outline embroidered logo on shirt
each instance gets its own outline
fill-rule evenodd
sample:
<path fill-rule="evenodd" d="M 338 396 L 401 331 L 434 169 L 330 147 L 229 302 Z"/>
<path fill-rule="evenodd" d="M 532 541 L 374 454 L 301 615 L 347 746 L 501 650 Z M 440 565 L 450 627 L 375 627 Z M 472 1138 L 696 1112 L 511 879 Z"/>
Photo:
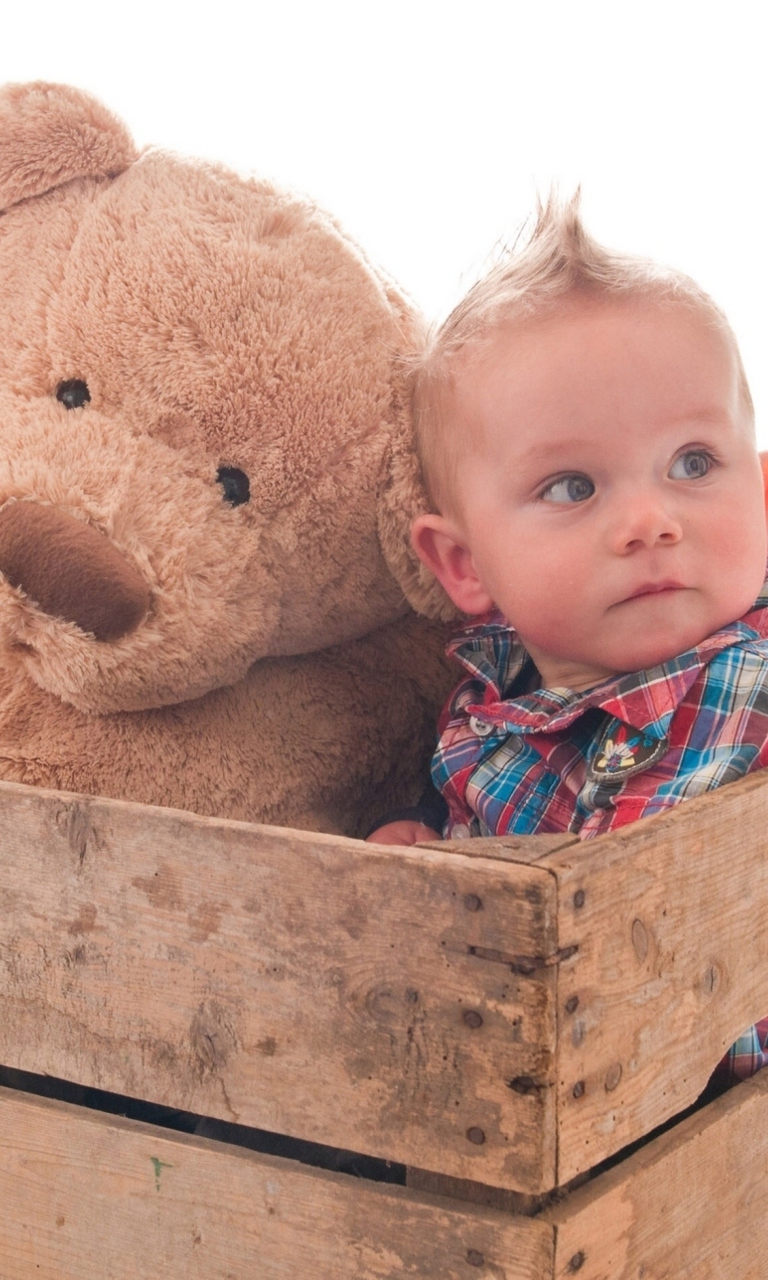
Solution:
<path fill-rule="evenodd" d="M 598 739 L 594 755 L 587 768 L 588 777 L 593 781 L 620 781 L 646 769 L 665 755 L 669 746 L 668 740 L 655 738 L 636 730 L 616 719 L 611 719 Z"/>

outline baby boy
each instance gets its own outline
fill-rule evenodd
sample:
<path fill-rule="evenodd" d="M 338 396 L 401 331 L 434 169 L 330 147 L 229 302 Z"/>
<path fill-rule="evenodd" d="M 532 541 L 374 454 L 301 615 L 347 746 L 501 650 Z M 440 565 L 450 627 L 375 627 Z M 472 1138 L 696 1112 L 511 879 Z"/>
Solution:
<path fill-rule="evenodd" d="M 415 405 L 420 455 L 434 510 L 414 523 L 412 545 L 460 610 L 479 619 L 458 633 L 449 651 L 465 673 L 443 714 L 432 776 L 447 805 L 446 837 L 573 831 L 586 839 L 649 816 L 768 764 L 768 603 L 764 493 L 750 395 L 733 333 L 714 302 L 688 277 L 601 249 L 584 231 L 574 202 L 564 210 L 549 202 L 528 242 L 477 284 L 437 334 L 416 376 Z M 731 1050 L 731 1073 L 746 1076 L 767 1060 L 768 1019 Z M 427 836 L 417 821 L 400 821 L 376 832 L 371 839 L 406 844 Z"/>
<path fill-rule="evenodd" d="M 586 236 L 573 203 L 563 211 L 550 203 L 541 213 L 530 242 L 479 282 L 439 331 L 416 376 L 415 405 L 420 454 L 435 512 L 418 518 L 411 533 L 415 549 L 460 610 L 481 620 L 459 632 L 449 650 L 466 673 L 443 713 L 433 776 L 449 807 L 445 836 L 574 831 L 587 838 L 659 811 L 768 764 L 768 592 L 763 596 L 767 547 L 764 495 L 750 396 L 734 336 L 720 310 L 691 279 L 646 262 L 609 253 Z M 402 843 L 423 835 L 405 825 L 398 832 Z"/>

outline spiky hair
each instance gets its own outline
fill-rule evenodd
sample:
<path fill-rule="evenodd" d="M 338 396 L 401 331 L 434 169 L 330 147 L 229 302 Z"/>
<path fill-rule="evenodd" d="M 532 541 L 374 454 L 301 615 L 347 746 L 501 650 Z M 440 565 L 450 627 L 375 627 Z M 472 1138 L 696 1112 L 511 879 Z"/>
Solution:
<path fill-rule="evenodd" d="M 662 305 L 680 305 L 695 311 L 725 334 L 737 359 L 743 399 L 751 415 L 752 402 L 735 338 L 723 312 L 697 283 L 687 275 L 644 258 L 618 253 L 603 247 L 586 232 L 580 217 L 580 197 L 578 192 L 565 203 L 553 196 L 538 205 L 535 217 L 481 279 L 476 282 L 443 323 L 430 331 L 424 351 L 413 369 L 413 401 L 417 445 L 430 498 L 439 510 L 448 501 L 460 446 L 445 423 L 456 367 L 495 339 L 500 329 L 543 318 L 586 300 L 646 299 Z"/>

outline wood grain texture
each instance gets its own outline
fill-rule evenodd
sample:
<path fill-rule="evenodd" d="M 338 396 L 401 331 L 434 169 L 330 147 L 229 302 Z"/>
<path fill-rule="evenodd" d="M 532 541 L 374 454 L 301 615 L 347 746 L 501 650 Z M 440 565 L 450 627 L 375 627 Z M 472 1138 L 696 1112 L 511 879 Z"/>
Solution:
<path fill-rule="evenodd" d="M 544 1213 L 541 1220 L 553 1224 L 557 1231 L 555 1276 L 559 1280 L 639 1280 L 761 1280 L 765 1273 L 765 1242 L 768 1219 L 768 1181 L 763 1174 L 768 1151 L 768 1074 L 767 1070 L 704 1108 L 571 1196 L 565 1203 Z"/>
<path fill-rule="evenodd" d="M 752 1022 L 768 1013 L 768 775 L 758 775 L 682 806 L 669 815 L 648 819 L 586 846 L 556 852 L 541 859 L 558 877 L 560 947 L 577 949 L 559 968 L 558 1011 L 558 1182 L 562 1184 L 686 1108 L 698 1096 L 723 1053 Z"/>
<path fill-rule="evenodd" d="M 555 878 L 549 871 L 441 850 L 386 848 L 353 841 L 3 784 L 0 788 L 0 1063 L 494 1185 L 535 1192 L 554 1183 L 554 994 L 557 968 Z"/>
<path fill-rule="evenodd" d="M 502 1210 L 507 1213 L 532 1217 L 541 1210 L 546 1201 L 545 1197 L 532 1195 L 415 1168 L 411 1166 L 407 1170 L 406 1186 L 414 1190 L 427 1192 L 461 1202 L 487 1206 Z"/>
<path fill-rule="evenodd" d="M 530 864 L 539 862 L 552 853 L 580 844 L 578 836 L 567 833 L 530 836 L 508 836 L 433 842 L 435 841 L 419 842 L 416 848 L 431 848 L 440 850 L 457 852 L 470 857 L 484 857 L 525 864 Z"/>
<path fill-rule="evenodd" d="M 554 1231 L 550 1225 L 467 1206 L 453 1206 L 439 1199 L 307 1168 L 294 1162 L 242 1150 L 0 1089 L 0 1275 L 6 1280 L 177 1280 L 305 1280 L 397 1280 L 404 1275 L 442 1280 L 552 1280 Z"/>

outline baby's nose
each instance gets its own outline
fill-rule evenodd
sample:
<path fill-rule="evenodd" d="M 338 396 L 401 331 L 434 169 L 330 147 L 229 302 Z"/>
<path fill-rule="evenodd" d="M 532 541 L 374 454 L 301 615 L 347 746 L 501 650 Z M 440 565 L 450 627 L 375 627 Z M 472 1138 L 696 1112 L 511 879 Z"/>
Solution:
<path fill-rule="evenodd" d="M 663 500 L 660 495 L 647 493 L 624 499 L 617 503 L 617 509 L 614 538 L 616 551 L 621 555 L 639 548 L 660 545 L 672 545 L 680 541 L 683 532 L 681 523 L 671 504 Z"/>

